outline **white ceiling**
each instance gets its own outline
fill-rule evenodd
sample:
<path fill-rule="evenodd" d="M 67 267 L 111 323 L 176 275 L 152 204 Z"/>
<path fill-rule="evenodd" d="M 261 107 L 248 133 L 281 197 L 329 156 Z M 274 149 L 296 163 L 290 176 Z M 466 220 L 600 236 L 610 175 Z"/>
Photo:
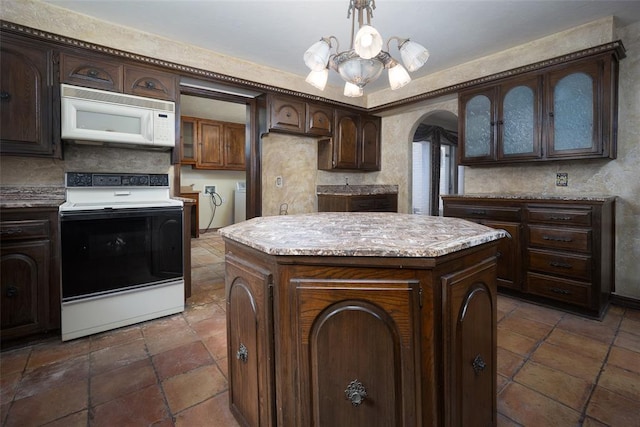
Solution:
<path fill-rule="evenodd" d="M 106 21 L 130 27 L 299 75 L 304 77 L 309 72 L 302 60 L 303 52 L 322 36 L 334 35 L 339 39 L 341 51 L 347 49 L 350 42 L 351 21 L 347 19 L 349 0 L 276 0 L 45 0 L 43 1 Z M 407 37 L 427 47 L 431 55 L 425 66 L 411 76 L 416 78 L 551 34 L 608 16 L 616 16 L 621 27 L 640 20 L 640 1 L 590 0 L 421 0 L 376 0 L 372 23 L 386 39 L 392 36 Z M 387 88 L 386 78 L 382 77 L 366 88 L 368 92 Z M 342 82 L 337 74 L 332 72 L 328 83 L 341 86 Z M 392 45 L 390 53 L 399 60 L 397 48 Z"/>

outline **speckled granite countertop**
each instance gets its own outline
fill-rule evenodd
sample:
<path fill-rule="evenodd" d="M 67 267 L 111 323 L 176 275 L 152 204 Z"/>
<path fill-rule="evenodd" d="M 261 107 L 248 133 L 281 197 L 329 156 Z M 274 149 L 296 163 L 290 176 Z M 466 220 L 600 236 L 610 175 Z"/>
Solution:
<path fill-rule="evenodd" d="M 317 185 L 317 194 L 330 195 L 363 195 L 386 194 L 398 194 L 398 185 Z"/>
<path fill-rule="evenodd" d="M 44 186 L 36 187 L 12 187 L 6 186 L 0 188 L 0 208 L 17 208 L 40 207 L 56 207 L 65 202 L 66 195 L 64 187 L 48 187 Z"/>
<path fill-rule="evenodd" d="M 536 193 L 537 194 L 522 193 L 497 193 L 493 194 L 489 193 L 478 193 L 474 194 L 441 195 L 442 198 L 477 198 L 500 199 L 527 200 L 550 200 L 581 201 L 599 201 L 604 202 L 614 200 L 617 196 L 601 195 L 577 194 L 566 195 L 560 194 Z"/>
<path fill-rule="evenodd" d="M 426 216 L 394 213 L 332 213 L 321 213 L 260 217 L 222 228 L 218 231 L 224 237 L 271 255 L 332 256 L 404 257 L 409 258 L 437 257 L 499 239 L 505 236 L 506 232 L 456 218 Z"/>

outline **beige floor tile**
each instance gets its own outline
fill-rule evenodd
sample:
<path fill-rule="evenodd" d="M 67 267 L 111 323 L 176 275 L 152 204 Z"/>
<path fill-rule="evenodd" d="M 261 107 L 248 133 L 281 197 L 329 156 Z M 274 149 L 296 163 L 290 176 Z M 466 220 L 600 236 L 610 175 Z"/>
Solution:
<path fill-rule="evenodd" d="M 626 318 L 622 319 L 619 330 L 633 335 L 637 335 L 640 336 L 640 320 L 634 320 L 630 318 Z"/>
<path fill-rule="evenodd" d="M 547 343 L 543 343 L 531 356 L 531 360 L 544 365 L 548 367 L 556 369 L 576 377 L 592 382 L 595 380 L 603 364 L 602 362 L 592 358 L 574 353 L 561 347 Z"/>
<path fill-rule="evenodd" d="M 557 310 L 533 304 L 521 304 L 511 313 L 515 316 L 521 316 L 528 319 L 554 326 L 564 317 L 566 313 Z"/>
<path fill-rule="evenodd" d="M 214 360 L 207 349 L 201 341 L 195 341 L 176 348 L 157 354 L 153 358 L 153 364 L 160 380 L 164 380 L 173 376 L 185 373 L 202 366 L 214 364 Z"/>
<path fill-rule="evenodd" d="M 155 384 L 139 390 L 125 395 L 119 398 L 97 406 L 93 409 L 92 414 L 91 427 L 97 427 L 130 426 L 159 426 L 164 421 L 170 421 L 171 417 L 167 411 L 163 396 L 159 385 Z"/>
<path fill-rule="evenodd" d="M 514 332 L 510 329 L 505 328 L 501 326 L 498 326 L 498 336 L 497 340 L 500 347 L 522 356 L 528 356 L 535 348 L 539 341 L 521 334 Z"/>
<path fill-rule="evenodd" d="M 564 330 L 600 341 L 608 345 L 612 342 L 616 334 L 616 329 L 606 325 L 596 320 L 588 319 L 574 315 L 568 314 L 558 323 L 558 327 Z"/>
<path fill-rule="evenodd" d="M 543 323 L 518 316 L 512 314 L 499 323 L 499 327 L 509 329 L 522 335 L 527 336 L 536 340 L 541 340 L 545 338 L 553 328 L 553 326 L 545 323 Z"/>
<path fill-rule="evenodd" d="M 176 417 L 175 426 L 180 427 L 207 426 L 211 426 L 216 425 L 222 427 L 235 427 L 240 426 L 231 414 L 228 408 L 228 393 L 221 394 L 189 408 L 179 413 Z M 215 419 L 215 424 L 211 421 Z"/>
<path fill-rule="evenodd" d="M 591 391 L 592 383 L 583 379 L 571 376 L 561 371 L 532 362 L 527 362 L 518 372 L 514 378 L 515 381 L 554 400 L 564 404 L 577 411 L 581 412 L 584 408 Z"/>
<path fill-rule="evenodd" d="M 587 408 L 586 414 L 590 417 L 609 426 L 634 427 L 640 427 L 640 402 L 626 398 L 602 387 L 596 386 Z"/>
<path fill-rule="evenodd" d="M 556 327 L 545 341 L 547 343 L 555 345 L 571 351 L 576 354 L 584 355 L 599 361 L 604 361 L 609 349 L 609 346 L 599 341 L 581 335 L 575 334 Z"/>
<path fill-rule="evenodd" d="M 95 406 L 121 397 L 122 396 L 155 384 L 157 380 L 153 367 L 149 359 L 145 358 L 118 369 L 112 370 L 92 377 L 90 382 L 91 404 Z"/>
<path fill-rule="evenodd" d="M 139 339 L 134 341 L 116 346 L 105 348 L 91 353 L 90 357 L 91 361 L 91 371 L 93 375 L 105 372 L 126 366 L 132 363 L 148 357 L 145 341 L 144 339 Z"/>
<path fill-rule="evenodd" d="M 525 426 L 577 426 L 580 418 L 580 413 L 537 392 L 517 383 L 511 383 L 499 394 L 498 403 L 498 412 L 506 416 L 510 419 Z"/>
<path fill-rule="evenodd" d="M 608 364 L 627 369 L 640 374 L 640 353 L 623 348 L 622 347 L 612 346 L 610 352 L 609 356 L 607 360 L 607 364 Z"/>
<path fill-rule="evenodd" d="M 614 342 L 616 346 L 622 347 L 635 352 L 640 353 L 640 335 L 632 334 L 624 331 L 620 331 L 617 336 Z"/>
<path fill-rule="evenodd" d="M 168 379 L 163 381 L 162 385 L 167 401 L 172 412 L 177 413 L 185 409 L 205 401 L 211 397 L 227 390 L 228 384 L 226 379 L 219 370 L 216 365 L 208 365 Z"/>
<path fill-rule="evenodd" d="M 497 372 L 502 375 L 510 379 L 525 362 L 525 358 L 502 348 L 498 347 L 497 352 Z"/>
<path fill-rule="evenodd" d="M 608 365 L 602 372 L 598 381 L 598 386 L 602 387 L 630 399 L 640 402 L 640 374 L 629 370 L 610 365 Z"/>

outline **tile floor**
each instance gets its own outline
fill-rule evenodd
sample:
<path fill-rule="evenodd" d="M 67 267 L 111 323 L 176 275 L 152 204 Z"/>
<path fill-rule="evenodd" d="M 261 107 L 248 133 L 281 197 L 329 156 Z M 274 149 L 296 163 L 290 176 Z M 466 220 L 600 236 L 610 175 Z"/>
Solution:
<path fill-rule="evenodd" d="M 1 375 L 0 416 L 2 426 L 168 426 L 237 426 L 228 409 L 228 395 L 223 267 L 223 247 L 218 233 L 208 232 L 193 240 L 192 257 L 193 294 L 184 313 L 65 343 L 52 339 L 22 348 L 10 349 L 0 354 Z M 498 301 L 498 426 L 640 426 L 640 312 L 613 306 L 602 323 L 501 296 Z"/>

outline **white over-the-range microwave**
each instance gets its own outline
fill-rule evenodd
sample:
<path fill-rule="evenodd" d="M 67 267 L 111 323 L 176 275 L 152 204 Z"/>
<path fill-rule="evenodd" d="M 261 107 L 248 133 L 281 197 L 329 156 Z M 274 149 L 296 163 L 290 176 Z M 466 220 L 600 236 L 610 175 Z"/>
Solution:
<path fill-rule="evenodd" d="M 69 85 L 61 84 L 61 139 L 77 143 L 99 145 L 113 145 L 134 148 L 142 148 L 166 150 L 175 147 L 175 102 L 166 101 Z"/>

